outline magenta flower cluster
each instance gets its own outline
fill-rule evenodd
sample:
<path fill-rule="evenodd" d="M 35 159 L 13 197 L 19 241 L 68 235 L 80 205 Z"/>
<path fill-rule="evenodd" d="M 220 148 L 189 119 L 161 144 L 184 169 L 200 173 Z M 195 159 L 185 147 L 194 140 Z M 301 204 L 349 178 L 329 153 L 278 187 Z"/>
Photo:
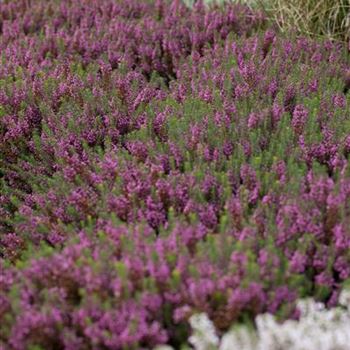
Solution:
<path fill-rule="evenodd" d="M 349 75 L 349 51 L 342 44 L 283 35 L 269 27 L 262 14 L 241 5 L 206 6 L 199 0 L 191 10 L 180 1 L 48 0 L 4 0 L 0 5 L 0 347 L 5 350 L 75 349 L 149 349 L 159 344 L 169 344 L 179 349 L 189 336 L 189 317 L 195 313 L 206 312 L 219 331 L 224 332 L 235 322 L 252 322 L 257 314 L 269 311 L 281 318 L 298 318 L 296 299 L 309 295 L 330 305 L 336 305 L 341 286 L 350 276 L 350 97 L 345 88 Z"/>

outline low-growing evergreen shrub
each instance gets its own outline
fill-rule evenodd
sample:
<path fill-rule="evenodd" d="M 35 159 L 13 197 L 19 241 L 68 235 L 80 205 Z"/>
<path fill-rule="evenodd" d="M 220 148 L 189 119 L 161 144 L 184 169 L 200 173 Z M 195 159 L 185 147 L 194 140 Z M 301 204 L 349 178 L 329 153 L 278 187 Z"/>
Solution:
<path fill-rule="evenodd" d="M 261 30 L 265 17 L 243 5 L 205 6 L 199 1 L 191 10 L 180 1 L 22 1 L 4 1 L 0 7 L 0 192 L 0 325 L 0 346 L 6 349 L 144 349 L 166 343 L 178 348 L 188 340 L 190 315 L 206 312 L 219 332 L 225 332 L 234 323 L 251 323 L 257 315 L 268 311 L 280 320 L 298 317 L 297 298 L 310 296 L 331 306 L 337 304 L 341 284 L 350 277 L 350 95 L 345 91 L 349 78 L 349 52 L 341 43 L 282 35 L 271 29 Z"/>

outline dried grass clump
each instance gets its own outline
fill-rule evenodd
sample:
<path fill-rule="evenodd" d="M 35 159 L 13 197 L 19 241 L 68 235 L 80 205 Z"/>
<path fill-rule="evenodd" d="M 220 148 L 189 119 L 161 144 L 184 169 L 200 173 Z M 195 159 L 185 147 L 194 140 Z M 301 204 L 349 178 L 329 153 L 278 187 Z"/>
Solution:
<path fill-rule="evenodd" d="M 262 0 L 257 0 L 256 3 L 264 8 L 269 17 L 277 24 L 282 31 L 297 30 L 298 32 L 312 36 L 325 36 L 333 39 L 348 40 L 350 37 L 350 0 L 270 0 L 266 1 Z"/>
<path fill-rule="evenodd" d="M 304 35 L 315 36 L 321 36 L 336 40 L 350 40 L 350 0 L 230 0 L 234 2 L 244 3 L 248 6 L 262 8 L 269 19 L 276 23 L 280 30 L 284 32 L 292 30 Z M 226 0 L 204 0 L 205 3 L 222 3 Z M 195 0 L 184 0 L 191 3 L 195 2 Z"/>

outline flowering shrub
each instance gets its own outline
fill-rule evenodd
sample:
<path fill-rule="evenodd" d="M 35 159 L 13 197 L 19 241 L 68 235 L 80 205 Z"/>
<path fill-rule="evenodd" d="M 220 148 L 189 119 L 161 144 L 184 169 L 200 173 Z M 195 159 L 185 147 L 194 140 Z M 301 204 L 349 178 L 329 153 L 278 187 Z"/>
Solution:
<path fill-rule="evenodd" d="M 277 349 L 294 350 L 315 349 L 328 350 L 333 349 L 346 350 L 350 342 L 349 324 L 350 320 L 350 295 L 349 291 L 344 290 L 340 297 L 340 306 L 327 310 L 323 303 L 318 303 L 311 299 L 302 300 L 298 301 L 298 306 L 301 311 L 300 319 L 287 321 L 281 324 L 275 320 L 273 316 L 269 314 L 260 315 L 256 317 L 257 328 L 256 332 L 250 330 L 246 327 L 239 327 L 234 328 L 228 332 L 219 340 L 212 323 L 204 313 L 191 316 L 190 321 L 193 331 L 193 335 L 189 338 L 189 342 L 193 345 L 195 350 L 208 350 L 212 349 L 229 350 L 234 350 L 238 349 L 247 350 L 258 350 Z M 155 350 L 163 350 L 163 346 L 159 346 Z M 164 350 L 171 350 L 172 348 L 164 347 Z"/>
<path fill-rule="evenodd" d="M 268 312 L 281 319 L 298 317 L 296 302 L 299 297 L 312 296 L 330 306 L 336 305 L 341 284 L 350 277 L 350 111 L 349 96 L 344 89 L 349 79 L 348 51 L 339 44 L 283 37 L 271 29 L 260 30 L 264 23 L 263 16 L 239 5 L 205 7 L 200 1 L 191 9 L 178 1 L 31 1 L 4 1 L 0 7 L 1 58 L 0 75 L 0 255 L 0 346 L 7 349 L 141 349 L 167 343 L 177 348 L 190 336 L 189 319 L 193 314 L 206 313 L 220 332 L 226 332 L 233 322 L 249 322 L 261 313 Z"/>

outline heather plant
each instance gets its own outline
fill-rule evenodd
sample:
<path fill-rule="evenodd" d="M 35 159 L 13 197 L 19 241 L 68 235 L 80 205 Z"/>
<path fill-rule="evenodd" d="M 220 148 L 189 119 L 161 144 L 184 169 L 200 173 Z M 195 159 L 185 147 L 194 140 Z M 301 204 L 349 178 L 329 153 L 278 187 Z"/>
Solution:
<path fill-rule="evenodd" d="M 1 29 L 0 102 L 0 240 L 1 244 L 0 299 L 0 345 L 5 349 L 144 349 L 167 343 L 178 349 L 190 336 L 189 322 L 193 314 L 206 313 L 221 336 L 234 323 L 252 323 L 259 314 L 269 312 L 279 320 L 298 318 L 297 299 L 311 296 L 331 307 L 337 304 L 341 284 L 350 277 L 350 122 L 350 102 L 346 87 L 350 78 L 348 49 L 338 43 L 283 36 L 271 29 L 258 30 L 265 19 L 261 14 L 241 5 L 205 6 L 199 1 L 191 10 L 179 1 L 47 1 L 4 2 L 0 8 Z"/>

